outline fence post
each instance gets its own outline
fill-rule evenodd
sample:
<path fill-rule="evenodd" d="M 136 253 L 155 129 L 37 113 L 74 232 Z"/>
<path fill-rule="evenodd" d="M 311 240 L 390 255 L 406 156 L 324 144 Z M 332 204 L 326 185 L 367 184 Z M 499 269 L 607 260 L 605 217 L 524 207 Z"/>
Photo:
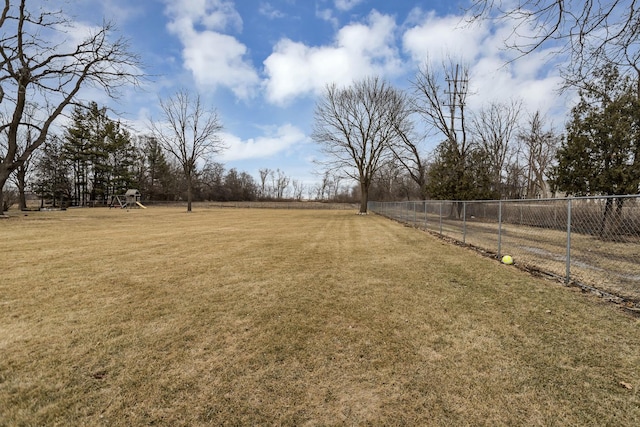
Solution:
<path fill-rule="evenodd" d="M 443 202 L 440 202 L 440 206 L 439 223 L 439 230 L 441 236 L 442 234 L 442 214 Z"/>
<path fill-rule="evenodd" d="M 571 227 L 572 205 L 572 199 L 568 197 L 567 204 L 567 235 L 566 258 L 566 269 L 565 284 L 568 284 L 570 280 L 570 275 L 571 253 Z"/>
<path fill-rule="evenodd" d="M 466 243 L 466 201 L 463 201 L 463 238 L 462 242 L 465 243 Z"/>
<path fill-rule="evenodd" d="M 417 226 L 417 212 L 416 203 L 414 200 L 413 205 L 414 218 L 413 220 L 414 226 Z"/>
<path fill-rule="evenodd" d="M 502 202 L 500 199 L 499 203 L 498 220 L 498 258 L 502 258 L 501 249 L 501 245 L 502 225 Z"/>
<path fill-rule="evenodd" d="M 428 229 L 427 216 L 427 200 L 423 201 L 424 205 L 424 216 L 425 214 L 424 221 L 424 227 L 426 231 Z"/>

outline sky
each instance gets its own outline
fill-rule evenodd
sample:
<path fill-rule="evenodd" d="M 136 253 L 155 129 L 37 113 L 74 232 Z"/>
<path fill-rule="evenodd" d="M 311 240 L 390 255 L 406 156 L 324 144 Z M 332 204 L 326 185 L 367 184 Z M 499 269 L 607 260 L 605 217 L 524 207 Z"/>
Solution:
<path fill-rule="evenodd" d="M 288 176 L 309 186 L 318 181 L 320 151 L 311 138 L 314 108 L 329 83 L 345 86 L 365 77 L 379 76 L 400 89 L 409 90 L 418 68 L 427 61 L 438 66 L 448 57 L 454 57 L 470 66 L 469 110 L 476 110 L 490 102 L 521 101 L 525 111 L 545 113 L 555 127 L 562 129 L 570 101 L 558 92 L 560 83 L 559 68 L 563 60 L 549 51 L 540 51 L 514 61 L 515 53 L 504 48 L 504 40 L 513 34 L 513 26 L 507 21 L 486 21 L 470 25 L 466 23 L 464 10 L 468 0 L 174 0 L 77 0 L 64 3 L 63 9 L 83 27 L 98 25 L 105 19 L 116 24 L 116 34 L 128 38 L 132 52 L 139 54 L 146 78 L 139 89 L 123 88 L 121 99 L 114 101 L 100 93 L 91 93 L 92 100 L 112 108 L 119 118 L 141 133 L 148 133 L 148 121 L 160 119 L 159 100 L 182 90 L 199 95 L 209 107 L 216 110 L 224 128 L 221 135 L 228 148 L 213 160 L 249 173 L 258 181 L 260 168 L 280 169 Z M 433 150 L 438 141 L 425 141 L 425 151 Z"/>

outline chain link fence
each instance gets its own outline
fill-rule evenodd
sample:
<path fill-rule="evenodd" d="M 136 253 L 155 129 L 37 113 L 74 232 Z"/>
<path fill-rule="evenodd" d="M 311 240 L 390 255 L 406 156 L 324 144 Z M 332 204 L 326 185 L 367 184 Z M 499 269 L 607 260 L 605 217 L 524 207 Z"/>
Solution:
<path fill-rule="evenodd" d="M 370 202 L 369 209 L 373 212 L 438 234 L 459 241 L 500 258 L 504 255 L 511 255 L 519 266 L 561 278 L 566 283 L 573 283 L 612 298 L 632 303 L 640 304 L 640 195 L 628 196 L 488 201 L 419 201 L 397 202 Z"/>

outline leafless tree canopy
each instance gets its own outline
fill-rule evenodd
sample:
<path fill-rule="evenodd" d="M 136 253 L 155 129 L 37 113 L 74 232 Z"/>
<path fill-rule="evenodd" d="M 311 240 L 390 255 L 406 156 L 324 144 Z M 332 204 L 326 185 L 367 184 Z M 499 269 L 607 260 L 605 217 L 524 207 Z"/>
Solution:
<path fill-rule="evenodd" d="M 555 133 L 552 128 L 545 128 L 545 117 L 537 111 L 528 118 L 528 128 L 522 130 L 518 136 L 524 147 L 524 154 L 526 157 L 526 198 L 545 197 L 550 197 L 550 192 L 547 183 L 560 141 L 560 136 Z"/>
<path fill-rule="evenodd" d="M 488 157 L 489 162 L 491 169 L 490 173 L 496 186 L 500 186 L 503 182 L 503 178 L 502 174 L 507 163 L 509 154 L 516 154 L 509 151 L 513 148 L 511 143 L 517 131 L 522 102 L 516 101 L 509 103 L 491 102 L 477 113 L 473 119 L 473 132 L 475 138 Z"/>
<path fill-rule="evenodd" d="M 191 97 L 186 90 L 178 91 L 174 96 L 164 99 L 160 99 L 160 104 L 163 116 L 160 122 L 152 121 L 150 125 L 151 130 L 158 143 L 179 162 L 187 183 L 188 205 L 187 210 L 191 212 L 192 196 L 192 181 L 196 171 L 198 161 L 206 160 L 211 156 L 219 153 L 226 148 L 219 135 L 222 127 L 216 111 L 208 110 L 202 103 L 200 96 Z"/>
<path fill-rule="evenodd" d="M 463 156 L 468 151 L 466 105 L 468 92 L 469 72 L 468 66 L 458 64 L 454 59 L 450 59 L 439 67 L 427 61 L 420 68 L 412 84 L 415 93 L 414 102 L 414 109 L 423 119 L 427 126 L 455 146 L 457 151 Z"/>
<path fill-rule="evenodd" d="M 113 26 L 108 22 L 94 29 L 78 44 L 70 44 L 67 32 L 74 30 L 73 25 L 62 11 L 53 11 L 42 8 L 38 10 L 28 10 L 26 0 L 16 1 L 5 0 L 0 15 L 0 132 L 4 133 L 6 142 L 0 153 L 0 207 L 2 203 L 2 188 L 11 173 L 25 163 L 36 149 L 44 143 L 51 126 L 68 105 L 78 103 L 77 96 L 82 88 L 88 86 L 100 86 L 109 96 L 116 97 L 119 89 L 127 85 L 136 85 L 141 77 L 138 57 L 130 51 L 127 42 L 123 39 L 112 40 Z M 33 137 L 26 146 L 19 148 L 18 140 L 21 129 L 29 126 Z M 28 103 L 37 104 L 38 114 L 34 120 L 24 120 Z"/>
<path fill-rule="evenodd" d="M 396 129 L 403 126 L 408 117 L 408 110 L 405 106 L 406 100 L 402 93 L 378 78 L 368 78 L 354 83 L 349 87 L 343 89 L 334 84 L 327 86 L 324 97 L 317 103 L 315 113 L 315 123 L 312 137 L 322 148 L 328 159 L 325 165 L 328 169 L 341 171 L 359 182 L 362 195 L 360 213 L 367 213 L 368 191 L 375 173 L 380 165 L 392 155 L 390 147 L 397 135 Z"/>
<path fill-rule="evenodd" d="M 507 41 L 509 47 L 516 49 L 522 56 L 544 47 L 558 47 L 561 51 L 570 55 L 571 61 L 566 71 L 569 83 L 579 83 L 579 79 L 589 74 L 593 68 L 605 62 L 623 66 L 628 66 L 640 73 L 640 50 L 638 46 L 638 37 L 640 33 L 640 7 L 635 0 L 521 0 L 516 2 L 501 0 L 474 0 L 470 10 L 472 20 L 491 18 L 508 19 L 515 22 L 512 40 Z"/>
<path fill-rule="evenodd" d="M 422 144 L 424 138 L 416 133 L 412 121 L 406 120 L 404 128 L 399 127 L 396 129 L 398 136 L 397 140 L 391 147 L 396 162 L 408 173 L 410 178 L 417 186 L 420 192 L 420 196 L 423 200 L 427 198 L 426 184 L 427 180 L 427 162 L 425 153 Z"/>

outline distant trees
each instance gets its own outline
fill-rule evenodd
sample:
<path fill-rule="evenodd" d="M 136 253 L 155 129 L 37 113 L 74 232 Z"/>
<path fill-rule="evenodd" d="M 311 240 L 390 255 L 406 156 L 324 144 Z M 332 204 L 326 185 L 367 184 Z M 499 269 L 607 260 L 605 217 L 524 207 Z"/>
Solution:
<path fill-rule="evenodd" d="M 309 188 L 309 198 L 321 201 L 336 201 L 343 202 L 347 201 L 352 202 L 354 199 L 352 195 L 352 190 L 349 186 L 349 182 L 340 170 L 325 170 L 319 177 L 319 181 L 311 188 Z"/>
<path fill-rule="evenodd" d="M 522 128 L 517 135 L 521 145 L 522 154 L 525 160 L 523 173 L 525 177 L 524 191 L 523 195 L 529 198 L 543 198 L 550 197 L 551 193 L 549 183 L 556 156 L 557 149 L 560 143 L 561 137 L 545 125 L 545 120 L 538 110 L 528 118 L 527 127 Z"/>
<path fill-rule="evenodd" d="M 45 9 L 29 10 L 26 0 L 16 1 L 5 0 L 0 17 L 0 105 L 2 109 L 0 116 L 0 131 L 5 137 L 5 143 L 0 146 L 0 210 L 4 209 L 3 188 L 12 173 L 24 164 L 39 147 L 45 143 L 52 124 L 68 106 L 74 103 L 81 88 L 92 85 L 102 88 L 110 96 L 117 96 L 117 90 L 125 84 L 136 84 L 140 75 L 138 57 L 129 51 L 127 43 L 123 39 L 111 40 L 112 26 L 107 23 L 93 31 L 78 43 L 72 42 L 66 32 L 72 25 L 62 11 L 54 12 Z M 38 104 L 38 115 L 31 121 L 24 120 L 28 103 Z M 19 150 L 19 135 L 27 128 L 31 130 L 31 139 Z M 51 42 L 62 36 L 67 42 Z"/>
<path fill-rule="evenodd" d="M 222 127 L 216 111 L 207 109 L 203 104 L 199 94 L 192 98 L 186 90 L 181 90 L 171 97 L 159 100 L 162 113 L 162 122 L 151 122 L 150 126 L 153 136 L 166 152 L 170 153 L 180 166 L 187 186 L 187 212 L 191 212 L 195 177 L 197 173 L 198 162 L 204 162 L 212 155 L 220 153 L 226 146 L 219 136 Z"/>
<path fill-rule="evenodd" d="M 335 84 L 328 85 L 323 96 L 316 104 L 314 129 L 312 135 L 313 140 L 318 143 L 327 157 L 325 164 L 328 170 L 340 170 L 359 184 L 360 194 L 360 213 L 367 213 L 367 206 L 369 191 L 376 173 L 381 165 L 393 155 L 389 147 L 398 138 L 396 129 L 403 126 L 404 121 L 408 120 L 407 110 L 404 105 L 406 100 L 401 92 L 379 78 L 373 77 L 357 81 L 347 88 L 340 88 Z"/>
<path fill-rule="evenodd" d="M 139 189 L 146 201 L 181 201 L 187 199 L 187 187 L 183 171 L 178 164 L 167 159 L 165 152 L 154 137 L 147 135 L 132 137 L 126 132 L 114 132 L 118 126 L 94 126 L 92 132 L 87 131 L 95 118 L 87 120 L 87 111 L 101 112 L 98 116 L 102 124 L 118 124 L 102 114 L 105 110 L 95 107 L 88 110 L 78 109 L 77 120 L 72 120 L 64 131 L 64 140 L 56 135 L 51 135 L 33 160 L 33 178 L 30 183 L 31 190 L 41 198 L 42 202 L 54 207 L 72 206 L 104 206 L 108 204 L 112 195 L 122 195 L 129 188 Z M 210 162 L 195 171 L 192 184 L 193 201 L 251 201 L 260 199 L 258 184 L 250 174 L 233 168 L 227 170 L 222 163 Z M 272 200 L 288 198 L 287 188 L 290 178 L 279 169 L 268 175 L 271 180 L 268 186 Z M 294 195 L 301 199 L 304 185 L 294 179 L 296 191 Z M 12 201 L 17 200 L 17 194 L 12 194 Z M 100 128 L 107 131 L 93 133 Z M 98 133 L 102 138 L 93 138 Z"/>

